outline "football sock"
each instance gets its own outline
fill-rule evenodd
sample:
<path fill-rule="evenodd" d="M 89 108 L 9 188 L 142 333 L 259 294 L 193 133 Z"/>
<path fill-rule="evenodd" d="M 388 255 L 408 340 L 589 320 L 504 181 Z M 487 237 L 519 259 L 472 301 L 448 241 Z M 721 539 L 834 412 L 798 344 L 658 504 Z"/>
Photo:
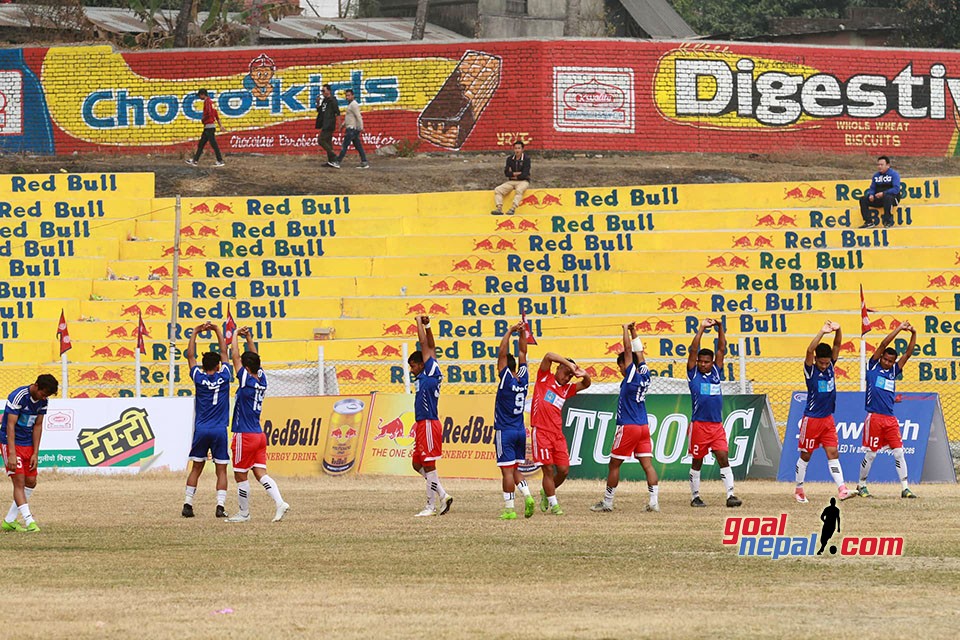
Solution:
<path fill-rule="evenodd" d="M 872 465 L 878 453 L 874 451 L 867 451 L 861 464 L 860 476 L 859 477 L 858 486 L 865 486 Z"/>
<path fill-rule="evenodd" d="M 720 475 L 726 490 L 727 497 L 734 495 L 734 479 L 732 469 L 728 466 L 720 469 Z"/>
<path fill-rule="evenodd" d="M 831 477 L 839 488 L 845 485 L 839 460 L 828 460 L 828 466 Z"/>
<path fill-rule="evenodd" d="M 25 504 L 19 506 L 18 510 L 24 521 L 24 524 L 28 526 L 35 521 L 31 513 L 28 503 L 23 503 Z"/>
<path fill-rule="evenodd" d="M 435 507 L 436 492 L 430 479 L 425 475 L 426 495 L 427 501 L 426 505 L 428 509 L 434 509 Z"/>
<path fill-rule="evenodd" d="M 267 475 L 261 476 L 260 482 L 269 495 L 275 502 L 278 506 L 284 503 L 280 492 L 274 481 Z"/>
<path fill-rule="evenodd" d="M 237 483 L 238 499 L 238 507 L 241 515 L 249 515 L 249 493 L 250 485 L 249 480 Z"/>
<path fill-rule="evenodd" d="M 907 468 L 905 460 L 903 447 L 900 447 L 892 451 L 898 476 L 899 476 L 901 483 L 903 489 L 908 489 Z"/>
<path fill-rule="evenodd" d="M 809 462 L 802 459 L 803 458 L 798 458 L 796 466 L 796 487 L 802 487 L 804 483 L 805 476 Z"/>
<path fill-rule="evenodd" d="M 435 469 L 427 473 L 425 477 L 427 482 L 431 484 L 433 490 L 441 500 L 446 499 L 447 493 L 440 482 L 438 473 Z"/>
<path fill-rule="evenodd" d="M 224 506 L 226 501 L 227 491 L 225 490 L 217 490 L 217 506 Z"/>
<path fill-rule="evenodd" d="M 185 492 L 184 504 L 193 505 L 194 498 L 197 488 L 198 487 L 192 487 L 187 484 Z"/>
<path fill-rule="evenodd" d="M 614 498 L 616 487 L 612 487 L 606 486 L 603 502 L 606 506 L 611 507 L 613 506 Z"/>
<path fill-rule="evenodd" d="M 517 484 L 517 489 L 521 492 L 524 497 L 532 496 L 526 480 L 523 480 Z"/>
<path fill-rule="evenodd" d="M 510 509 L 515 508 L 515 492 L 503 492 L 503 495 L 505 504 L 505 508 Z"/>
<path fill-rule="evenodd" d="M 649 497 L 649 505 L 654 506 L 658 504 L 658 493 L 659 485 L 648 485 Z"/>
<path fill-rule="evenodd" d="M 695 498 L 700 495 L 700 479 L 701 473 L 699 470 L 695 470 L 691 469 L 690 474 L 690 485 L 692 497 Z"/>
<path fill-rule="evenodd" d="M 555 495 L 553 496 L 549 496 L 547 497 L 548 501 L 548 506 L 551 507 L 558 505 L 558 501 L 556 496 Z"/>
<path fill-rule="evenodd" d="M 19 510 L 14 500 L 4 521 L 13 522 L 16 520 L 19 513 Z M 24 489 L 27 502 L 29 502 L 31 496 L 34 490 L 35 489 L 27 487 Z"/>

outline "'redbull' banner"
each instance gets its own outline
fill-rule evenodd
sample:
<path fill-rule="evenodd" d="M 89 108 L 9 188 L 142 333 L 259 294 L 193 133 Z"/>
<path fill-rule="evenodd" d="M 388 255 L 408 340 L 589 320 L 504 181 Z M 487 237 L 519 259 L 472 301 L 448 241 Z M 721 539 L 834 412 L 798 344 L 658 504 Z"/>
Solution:
<path fill-rule="evenodd" d="M 44 423 L 38 467 L 104 473 L 141 472 L 149 469 L 184 470 L 191 443 L 194 404 L 192 398 L 161 399 L 157 398 L 71 399 L 72 400 L 51 399 Z"/>
<path fill-rule="evenodd" d="M 956 482 L 956 475 L 952 460 L 939 395 L 934 393 L 897 393 L 893 412 L 900 426 L 909 481 L 913 483 L 924 482 Z M 834 418 L 837 429 L 839 457 L 844 477 L 849 486 L 856 483 L 866 448 L 862 443 L 865 416 L 864 392 L 838 392 Z M 800 429 L 807 398 L 806 392 L 794 392 L 791 398 L 789 416 L 777 480 L 785 482 L 795 482 L 795 467 L 799 456 L 798 445 Z M 888 449 L 878 455 L 871 469 L 868 482 L 899 482 L 894 458 Z M 822 447 L 818 449 L 812 455 L 806 476 L 807 482 L 832 482 Z"/>
<path fill-rule="evenodd" d="M 358 472 L 361 447 L 373 398 L 369 393 L 352 396 L 329 396 L 290 398 L 269 397 L 265 398 L 261 422 L 267 441 L 267 463 L 270 471 L 279 475 L 314 476 L 319 475 L 346 475 Z"/>
<path fill-rule="evenodd" d="M 345 89 L 352 89 L 364 115 L 363 143 L 371 148 L 403 142 L 422 151 L 459 150 L 505 150 L 518 140 L 536 149 L 727 152 L 767 152 L 797 150 L 836 153 L 954 156 L 958 149 L 957 99 L 960 95 L 960 51 L 869 49 L 734 43 L 696 43 L 595 40 L 579 42 L 541 40 L 452 44 L 354 45 L 188 51 L 115 52 L 107 46 L 12 49 L 0 54 L 0 149 L 63 154 L 97 149 L 147 152 L 193 145 L 201 132 L 199 88 L 207 88 L 227 128 L 219 143 L 229 152 L 317 153 L 316 102 L 322 85 L 328 82 L 343 107 Z"/>
<path fill-rule="evenodd" d="M 729 395 L 723 397 L 723 425 L 728 438 L 730 464 L 736 479 L 774 477 L 780 452 L 780 444 L 770 407 L 765 395 Z M 579 394 L 565 403 L 563 410 L 563 428 L 570 456 L 570 478 L 606 479 L 609 457 L 616 431 L 617 395 L 603 394 Z M 669 394 L 665 395 L 648 395 L 645 403 L 649 421 L 653 451 L 652 463 L 661 480 L 683 480 L 688 478 L 692 458 L 688 455 L 690 403 L 690 395 Z M 621 478 L 627 480 L 643 480 L 645 476 L 639 463 L 634 459 L 625 462 L 621 469 Z M 702 479 L 719 479 L 719 467 L 711 453 L 703 459 Z"/>

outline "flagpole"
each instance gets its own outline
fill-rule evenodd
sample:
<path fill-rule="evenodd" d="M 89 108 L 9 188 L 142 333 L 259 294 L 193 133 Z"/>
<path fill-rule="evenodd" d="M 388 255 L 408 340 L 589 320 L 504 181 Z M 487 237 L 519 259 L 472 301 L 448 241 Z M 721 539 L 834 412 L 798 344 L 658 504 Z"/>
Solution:
<path fill-rule="evenodd" d="M 141 377 L 140 373 L 141 369 L 141 353 L 139 349 L 136 349 L 135 364 L 135 397 L 140 398 L 141 396 Z"/>
<path fill-rule="evenodd" d="M 61 380 L 62 381 L 61 388 L 61 399 L 67 399 L 68 395 L 68 364 L 66 351 L 61 354 L 61 363 L 62 367 Z"/>
<path fill-rule="evenodd" d="M 859 381 L 860 383 L 859 388 L 861 392 L 865 392 L 866 388 L 865 376 L 866 372 L 866 337 L 862 335 L 860 345 L 860 372 Z"/>
<path fill-rule="evenodd" d="M 168 375 L 169 379 L 168 390 L 168 396 L 173 397 L 175 389 L 175 356 L 176 344 L 175 339 L 176 333 L 179 280 L 180 240 L 180 232 L 182 216 L 181 199 L 179 193 L 176 197 L 175 212 L 175 228 L 172 277 L 173 277 L 171 301 L 171 317 L 168 334 L 168 358 L 169 364 Z"/>

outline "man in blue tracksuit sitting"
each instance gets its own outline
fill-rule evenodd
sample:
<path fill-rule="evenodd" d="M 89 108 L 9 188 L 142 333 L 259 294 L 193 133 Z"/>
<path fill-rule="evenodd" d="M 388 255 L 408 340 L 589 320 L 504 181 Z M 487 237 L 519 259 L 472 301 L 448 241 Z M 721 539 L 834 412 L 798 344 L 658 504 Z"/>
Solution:
<path fill-rule="evenodd" d="M 859 228 L 872 228 L 878 226 L 878 220 L 874 209 L 883 208 L 882 222 L 885 228 L 892 227 L 894 223 L 892 208 L 898 204 L 900 199 L 900 177 L 897 171 L 891 168 L 889 157 L 880 155 L 877 160 L 878 164 L 878 170 L 873 176 L 871 185 L 859 201 L 864 224 Z"/>

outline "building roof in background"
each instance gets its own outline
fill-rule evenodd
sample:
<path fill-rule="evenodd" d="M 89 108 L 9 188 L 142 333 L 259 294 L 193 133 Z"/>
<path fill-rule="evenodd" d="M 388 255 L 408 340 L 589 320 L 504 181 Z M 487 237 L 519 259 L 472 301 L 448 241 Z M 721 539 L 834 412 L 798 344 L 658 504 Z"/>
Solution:
<path fill-rule="evenodd" d="M 653 39 L 690 39 L 699 37 L 696 33 L 683 19 L 666 0 L 620 0 L 621 3 L 641 28 L 645 32 Z"/>

